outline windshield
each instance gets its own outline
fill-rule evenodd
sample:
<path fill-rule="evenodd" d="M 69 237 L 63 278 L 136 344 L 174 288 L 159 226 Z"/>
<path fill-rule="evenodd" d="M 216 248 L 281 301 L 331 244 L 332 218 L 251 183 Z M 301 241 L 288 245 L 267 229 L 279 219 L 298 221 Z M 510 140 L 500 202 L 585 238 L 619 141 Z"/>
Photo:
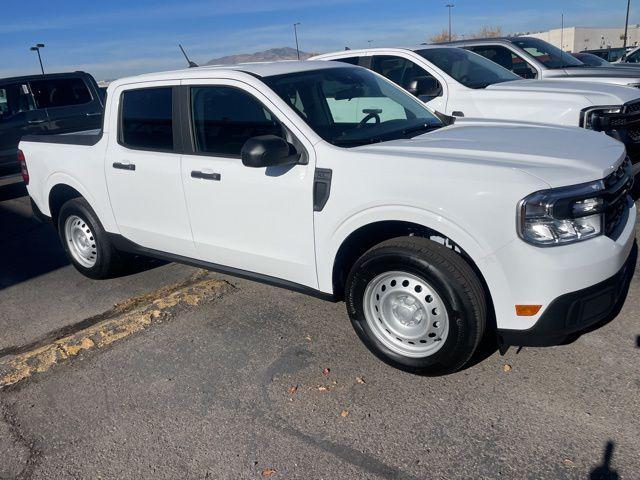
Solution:
<path fill-rule="evenodd" d="M 524 50 L 535 58 L 549 69 L 558 69 L 566 67 L 586 67 L 583 63 L 569 54 L 550 44 L 540 39 L 524 37 L 510 39 L 512 43 Z"/>
<path fill-rule="evenodd" d="M 349 147 L 415 136 L 443 126 L 442 122 L 419 101 L 399 87 L 379 76 L 361 67 L 348 67 L 344 68 L 328 68 L 266 77 L 262 80 L 297 112 L 300 117 L 323 139 L 337 146 Z"/>
<path fill-rule="evenodd" d="M 521 77 L 478 54 L 465 50 L 457 48 L 430 48 L 417 51 L 417 53 L 456 80 L 467 87 L 476 89 L 483 88 L 493 84 L 509 81 L 517 80 L 521 80 Z"/>

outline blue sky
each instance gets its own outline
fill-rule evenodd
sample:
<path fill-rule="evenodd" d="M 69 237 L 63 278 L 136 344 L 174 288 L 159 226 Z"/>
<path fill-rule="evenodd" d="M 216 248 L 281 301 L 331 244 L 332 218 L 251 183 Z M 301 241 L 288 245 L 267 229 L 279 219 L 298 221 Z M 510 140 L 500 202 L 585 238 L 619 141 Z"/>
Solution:
<path fill-rule="evenodd" d="M 300 22 L 300 48 L 305 51 L 320 52 L 367 45 L 367 40 L 373 40 L 373 45 L 406 45 L 420 43 L 447 26 L 447 10 L 444 5 L 452 0 L 406 0 L 384 1 L 358 0 L 171 0 L 35 0 L 25 1 L 5 0 L 1 4 L 2 20 L 0 27 L 0 77 L 38 72 L 37 58 L 28 48 L 35 43 L 44 43 L 43 60 L 48 71 L 86 70 L 99 79 L 111 79 L 126 75 L 184 67 L 184 62 L 176 46 L 181 42 L 195 61 L 205 62 L 214 57 L 238 53 L 248 53 L 274 47 L 294 46 L 292 23 Z M 453 0 L 453 30 L 459 33 L 471 32 L 485 25 L 500 26 L 507 32 L 533 31 L 559 27 L 561 13 L 565 13 L 565 26 L 623 26 L 626 0 Z M 635 9 L 632 1 L 631 23 L 640 23 L 640 4 Z"/>

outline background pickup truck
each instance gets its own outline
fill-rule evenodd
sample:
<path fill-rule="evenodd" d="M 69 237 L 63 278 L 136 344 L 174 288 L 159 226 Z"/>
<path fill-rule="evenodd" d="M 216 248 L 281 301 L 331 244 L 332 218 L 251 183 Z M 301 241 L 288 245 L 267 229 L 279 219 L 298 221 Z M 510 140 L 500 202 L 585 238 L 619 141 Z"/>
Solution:
<path fill-rule="evenodd" d="M 568 53 L 543 40 L 531 37 L 506 37 L 502 38 L 472 39 L 437 44 L 454 46 L 467 49 L 483 56 L 524 78 L 533 79 L 552 79 L 606 83 L 636 87 L 640 87 L 640 74 L 622 71 L 616 68 L 591 67 L 581 62 Z"/>
<path fill-rule="evenodd" d="M 97 84 L 92 76 L 83 72 L 39 75 L 0 79 L 0 172 L 18 168 L 17 147 L 22 136 L 30 134 L 44 134 L 61 133 L 100 128 L 102 122 L 103 104 L 102 98 L 99 94 Z"/>
<path fill-rule="evenodd" d="M 438 119 L 422 102 L 378 74 L 343 63 L 307 61 L 199 68 L 123 79 L 109 85 L 103 130 L 97 135 L 26 136 L 20 144 L 23 175 L 36 212 L 53 222 L 68 256 L 78 270 L 91 278 L 104 278 L 121 272 L 130 253 L 201 266 L 333 300 L 345 300 L 354 330 L 373 353 L 393 366 L 424 374 L 440 374 L 457 370 L 469 360 L 485 334 L 505 344 L 544 345 L 559 343 L 615 315 L 625 299 L 635 263 L 635 206 L 627 194 L 632 182 L 631 167 L 622 144 L 604 135 L 575 128 L 478 120 L 455 123 Z"/>
<path fill-rule="evenodd" d="M 443 46 L 421 46 L 413 48 L 380 48 L 343 51 L 320 55 L 314 59 L 339 61 L 368 68 L 386 77 L 427 103 L 432 109 L 448 115 L 481 118 L 537 122 L 568 126 L 576 126 L 604 132 L 623 142 L 636 169 L 640 168 L 640 89 L 603 83 L 549 80 L 525 80 L 497 64 L 479 55 L 463 49 Z"/>

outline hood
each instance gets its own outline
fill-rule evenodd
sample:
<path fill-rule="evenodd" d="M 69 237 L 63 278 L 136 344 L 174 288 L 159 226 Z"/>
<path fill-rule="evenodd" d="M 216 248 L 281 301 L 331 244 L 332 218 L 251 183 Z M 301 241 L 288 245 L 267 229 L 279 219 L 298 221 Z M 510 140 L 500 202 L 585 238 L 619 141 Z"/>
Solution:
<path fill-rule="evenodd" d="M 636 84 L 640 84 L 640 72 L 636 72 L 632 70 L 613 67 L 568 67 L 563 69 L 548 69 L 544 71 L 544 78 L 569 77 L 576 81 L 586 81 L 612 83 L 621 85 Z"/>
<path fill-rule="evenodd" d="M 456 162 L 483 163 L 489 166 L 516 169 L 529 173 L 553 187 L 573 185 L 601 179 L 613 172 L 625 157 L 625 149 L 623 144 L 601 133 L 570 127 L 560 127 L 551 125 L 464 119 L 450 126 L 409 139 L 402 139 L 358 147 L 354 149 L 372 155 L 383 155 L 393 157 L 417 158 Z"/>
<path fill-rule="evenodd" d="M 485 90 L 502 91 L 509 91 L 551 93 L 575 96 L 586 98 L 594 105 L 617 105 L 640 99 L 640 89 L 631 87 L 613 84 L 592 82 L 554 79 L 542 80 L 518 80 L 490 85 Z"/>

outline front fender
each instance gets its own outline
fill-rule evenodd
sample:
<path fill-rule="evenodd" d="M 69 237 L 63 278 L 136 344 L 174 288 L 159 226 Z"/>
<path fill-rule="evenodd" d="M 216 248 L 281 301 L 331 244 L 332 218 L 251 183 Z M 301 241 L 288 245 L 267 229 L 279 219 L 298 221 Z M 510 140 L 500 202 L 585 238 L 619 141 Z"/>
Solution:
<path fill-rule="evenodd" d="M 324 292 L 333 293 L 333 269 L 339 249 L 351 234 L 361 228 L 374 223 L 389 221 L 399 221 L 413 223 L 435 231 L 457 244 L 472 260 L 481 272 L 493 296 L 493 290 L 506 287 L 506 278 L 499 266 L 495 262 L 489 261 L 491 254 L 506 245 L 490 245 L 476 235 L 472 235 L 468 229 L 434 212 L 414 207 L 401 205 L 372 207 L 358 212 L 346 218 L 333 230 L 325 236 L 317 238 L 317 259 L 319 287 Z"/>

